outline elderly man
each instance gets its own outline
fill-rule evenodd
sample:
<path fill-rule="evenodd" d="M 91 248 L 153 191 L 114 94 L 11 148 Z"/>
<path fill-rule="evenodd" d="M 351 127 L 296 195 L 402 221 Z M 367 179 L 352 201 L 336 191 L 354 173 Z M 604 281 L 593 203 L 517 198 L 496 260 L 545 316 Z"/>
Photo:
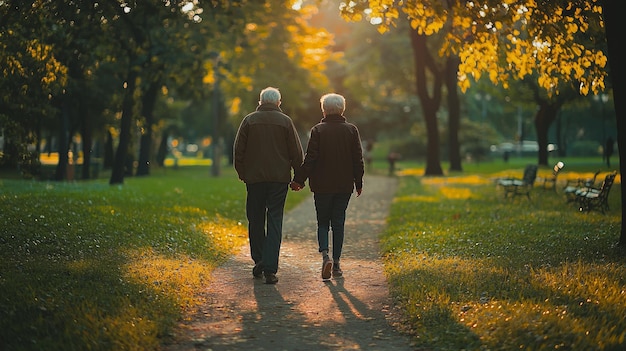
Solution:
<path fill-rule="evenodd" d="M 283 113 L 280 107 L 281 95 L 277 88 L 267 87 L 261 91 L 259 103 L 255 111 L 245 116 L 238 129 L 234 143 L 234 167 L 240 179 L 245 182 L 247 191 L 246 206 L 246 213 L 248 221 L 248 233 L 251 256 L 255 264 L 252 271 L 255 278 L 264 276 L 267 284 L 274 284 L 278 282 L 277 276 L 279 256 L 282 239 L 282 227 L 285 201 L 293 171 L 300 166 L 304 157 L 301 143 L 293 122 L 290 117 Z"/>

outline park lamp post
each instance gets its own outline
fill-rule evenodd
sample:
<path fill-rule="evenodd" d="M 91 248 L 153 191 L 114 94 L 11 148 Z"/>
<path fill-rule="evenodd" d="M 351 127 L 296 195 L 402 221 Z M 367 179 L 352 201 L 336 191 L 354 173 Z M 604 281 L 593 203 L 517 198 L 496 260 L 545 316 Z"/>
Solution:
<path fill-rule="evenodd" d="M 212 110 L 212 127 L 213 131 L 212 136 L 212 143 L 213 147 L 212 158 L 211 174 L 216 177 L 220 175 L 221 152 L 219 129 L 219 74 L 218 70 L 220 65 L 221 59 L 219 52 L 211 51 L 208 56 L 213 60 L 213 74 L 214 76 Z"/>

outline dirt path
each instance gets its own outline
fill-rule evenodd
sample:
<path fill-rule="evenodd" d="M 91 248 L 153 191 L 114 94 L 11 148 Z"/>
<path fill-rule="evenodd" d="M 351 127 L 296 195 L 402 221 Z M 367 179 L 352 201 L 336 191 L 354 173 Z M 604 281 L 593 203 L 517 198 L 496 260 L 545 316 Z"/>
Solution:
<path fill-rule="evenodd" d="M 346 223 L 346 237 L 342 260 L 343 277 L 323 283 L 320 276 L 321 256 L 317 251 L 315 215 L 312 196 L 286 215 L 278 275 L 279 281 L 276 285 L 264 285 L 264 279 L 254 279 L 251 274 L 252 264 L 247 245 L 225 265 L 218 268 L 206 292 L 209 303 L 196 315 L 192 316 L 175 332 L 174 341 L 162 347 L 168 351 L 197 350 L 290 350 L 413 350 L 408 337 L 398 332 L 397 313 L 394 313 L 378 254 L 377 236 L 385 228 L 385 221 L 396 186 L 395 178 L 376 176 L 365 176 L 363 195 L 358 198 L 353 197 L 349 205 Z"/>

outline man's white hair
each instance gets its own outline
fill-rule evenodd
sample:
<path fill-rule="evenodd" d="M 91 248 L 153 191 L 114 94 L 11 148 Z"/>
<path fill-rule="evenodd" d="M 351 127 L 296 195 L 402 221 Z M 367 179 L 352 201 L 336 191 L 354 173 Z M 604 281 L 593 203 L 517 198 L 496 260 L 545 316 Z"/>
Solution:
<path fill-rule="evenodd" d="M 260 92 L 260 97 L 259 104 L 268 103 L 273 103 L 277 105 L 280 103 L 281 99 L 281 94 L 278 88 L 271 87 L 267 87 Z"/>

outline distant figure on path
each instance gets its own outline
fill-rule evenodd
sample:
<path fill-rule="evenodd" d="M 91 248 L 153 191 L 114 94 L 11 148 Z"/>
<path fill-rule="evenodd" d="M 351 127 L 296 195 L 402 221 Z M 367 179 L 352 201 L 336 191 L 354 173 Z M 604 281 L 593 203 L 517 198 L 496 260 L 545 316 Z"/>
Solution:
<path fill-rule="evenodd" d="M 244 117 L 237 132 L 234 143 L 234 167 L 240 180 L 245 182 L 247 191 L 246 206 L 246 213 L 248 221 L 248 233 L 251 256 L 255 264 L 252 271 L 254 278 L 265 277 L 267 285 L 279 282 L 276 274 L 278 270 L 279 254 L 282 241 L 282 231 L 284 206 L 293 171 L 302 164 L 304 155 L 300 139 L 291 118 L 280 110 L 281 94 L 277 88 L 267 87 L 261 91 L 259 103 L 255 111 Z"/>
<path fill-rule="evenodd" d="M 347 121 L 344 115 L 345 109 L 345 99 L 342 95 L 331 93 L 323 96 L 320 101 L 323 115 L 321 122 L 312 127 L 304 161 L 301 167 L 296 169 L 291 188 L 297 191 L 304 187 L 306 179 L 309 179 L 310 190 L 314 193 L 314 199 L 317 221 L 317 228 L 318 250 L 322 255 L 322 280 L 329 280 L 332 276 L 336 278 L 343 276 L 340 261 L 344 239 L 344 230 L 347 208 L 352 194 L 356 188 L 357 197 L 361 195 L 363 186 L 364 166 L 362 144 L 359 132 L 355 125 Z M 329 256 L 329 232 L 332 227 L 332 257 Z"/>
<path fill-rule="evenodd" d="M 400 158 L 400 154 L 399 154 L 395 152 L 390 152 L 387 157 L 387 158 L 389 165 L 389 176 L 393 175 L 395 172 L 395 165 L 396 161 Z"/>

